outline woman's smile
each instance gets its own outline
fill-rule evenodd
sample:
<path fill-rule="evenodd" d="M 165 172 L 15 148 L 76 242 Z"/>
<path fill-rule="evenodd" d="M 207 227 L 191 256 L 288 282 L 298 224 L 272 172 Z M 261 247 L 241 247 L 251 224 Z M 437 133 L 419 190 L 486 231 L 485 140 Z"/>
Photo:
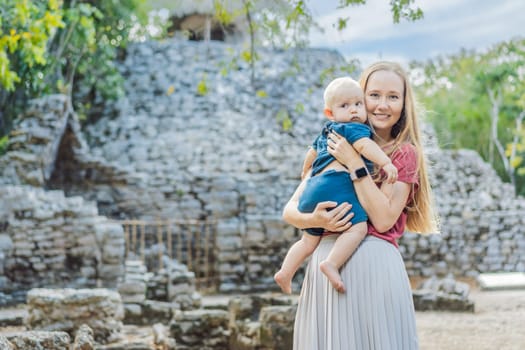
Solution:
<path fill-rule="evenodd" d="M 377 119 L 382 120 L 390 118 L 390 115 L 389 114 L 385 114 L 381 113 L 382 114 L 376 113 L 371 114 Z"/>

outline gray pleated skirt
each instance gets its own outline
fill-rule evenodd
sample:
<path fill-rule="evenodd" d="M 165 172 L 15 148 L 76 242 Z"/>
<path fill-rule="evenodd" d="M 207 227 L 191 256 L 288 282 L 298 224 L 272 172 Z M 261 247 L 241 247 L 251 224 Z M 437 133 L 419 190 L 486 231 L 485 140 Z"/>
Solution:
<path fill-rule="evenodd" d="M 398 249 L 390 243 L 372 236 L 367 236 L 340 272 L 347 292 L 342 294 L 335 291 L 324 274 L 319 270 L 319 263 L 327 256 L 337 237 L 333 235 L 323 238 L 308 264 L 300 296 L 294 327 L 294 350 L 407 350 L 418 349 L 418 343 L 412 294 L 404 263 Z"/>

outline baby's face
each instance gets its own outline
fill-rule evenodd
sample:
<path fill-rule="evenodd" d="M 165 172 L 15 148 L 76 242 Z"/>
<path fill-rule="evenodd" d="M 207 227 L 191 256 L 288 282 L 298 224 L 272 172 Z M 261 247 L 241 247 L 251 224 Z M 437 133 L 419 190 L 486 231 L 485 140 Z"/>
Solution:
<path fill-rule="evenodd" d="M 334 99 L 332 104 L 330 107 L 332 114 L 332 120 L 340 123 L 355 122 L 365 123 L 367 119 L 366 109 L 364 102 L 364 98 L 362 90 L 357 88 L 350 91 L 346 91 L 340 94 Z"/>

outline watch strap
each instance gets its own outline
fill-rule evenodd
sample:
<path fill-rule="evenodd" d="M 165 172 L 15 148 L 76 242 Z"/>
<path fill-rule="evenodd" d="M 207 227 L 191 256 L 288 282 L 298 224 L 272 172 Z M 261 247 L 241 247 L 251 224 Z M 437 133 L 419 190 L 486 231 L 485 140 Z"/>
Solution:
<path fill-rule="evenodd" d="M 350 177 L 352 181 L 362 178 L 369 175 L 368 169 L 365 167 L 361 167 L 352 172 L 350 172 Z"/>

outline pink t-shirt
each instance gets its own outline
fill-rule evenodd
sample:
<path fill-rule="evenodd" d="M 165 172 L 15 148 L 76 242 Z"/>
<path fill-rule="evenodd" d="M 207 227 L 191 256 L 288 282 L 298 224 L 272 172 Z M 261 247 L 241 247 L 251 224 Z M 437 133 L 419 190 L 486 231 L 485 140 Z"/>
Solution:
<path fill-rule="evenodd" d="M 417 149 L 411 144 L 407 143 L 400 146 L 399 149 L 392 153 L 390 157 L 394 166 L 398 169 L 398 177 L 397 181 L 401 181 L 413 185 L 406 204 L 410 204 L 415 192 L 418 188 L 419 184 L 419 180 L 417 162 Z M 398 248 L 397 239 L 404 234 L 407 218 L 407 211 L 404 209 L 394 225 L 387 232 L 380 233 L 374 228 L 369 220 L 368 225 L 368 234 L 385 240 L 393 244 Z M 378 187 L 381 186 L 381 183 L 377 183 Z"/>

